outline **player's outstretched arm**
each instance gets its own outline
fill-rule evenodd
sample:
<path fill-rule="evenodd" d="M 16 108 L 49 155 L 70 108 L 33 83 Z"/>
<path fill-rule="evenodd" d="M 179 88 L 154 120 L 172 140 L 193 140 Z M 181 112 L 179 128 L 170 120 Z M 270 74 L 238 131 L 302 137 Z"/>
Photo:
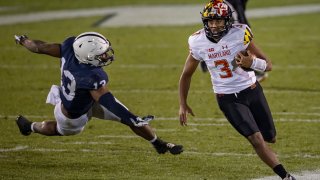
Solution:
<path fill-rule="evenodd" d="M 103 86 L 95 90 L 91 90 L 90 92 L 93 99 L 109 111 L 114 115 L 118 117 L 121 121 L 123 123 L 131 127 L 133 126 L 136 127 L 140 127 L 148 124 L 148 121 L 152 120 L 154 118 L 141 118 L 135 115 L 129 111 L 127 107 L 122 104 L 119 100 L 117 100 L 109 90 L 106 84 Z"/>
<path fill-rule="evenodd" d="M 186 126 L 187 124 L 187 115 L 188 113 L 194 116 L 194 114 L 191 108 L 188 106 L 187 101 L 188 92 L 190 87 L 191 81 L 192 76 L 196 69 L 199 63 L 200 62 L 196 60 L 191 56 L 193 55 L 189 54 L 186 61 L 183 71 L 180 78 L 179 85 L 179 92 L 180 106 L 179 113 L 180 123 L 182 126 Z"/>
<path fill-rule="evenodd" d="M 26 35 L 15 35 L 14 37 L 17 44 L 19 44 L 23 46 L 29 50 L 29 51 L 40 54 L 44 54 L 59 58 L 61 57 L 60 48 L 60 44 L 54 43 L 49 43 L 39 40 L 33 40 L 29 39 Z"/>

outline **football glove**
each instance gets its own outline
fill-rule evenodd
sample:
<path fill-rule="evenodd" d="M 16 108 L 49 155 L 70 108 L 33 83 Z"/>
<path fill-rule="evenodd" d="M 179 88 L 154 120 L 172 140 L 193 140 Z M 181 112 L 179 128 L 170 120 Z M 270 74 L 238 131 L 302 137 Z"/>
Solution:
<path fill-rule="evenodd" d="M 16 44 L 21 44 L 27 39 L 29 38 L 25 35 L 14 35 L 15 40 Z"/>

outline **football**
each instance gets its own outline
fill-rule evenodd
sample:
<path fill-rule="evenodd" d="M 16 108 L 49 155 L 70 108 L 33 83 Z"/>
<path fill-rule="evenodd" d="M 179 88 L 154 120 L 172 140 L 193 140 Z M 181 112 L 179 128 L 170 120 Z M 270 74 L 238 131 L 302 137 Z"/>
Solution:
<path fill-rule="evenodd" d="M 245 56 L 248 56 L 248 54 L 247 50 L 243 50 L 239 52 L 241 53 L 241 54 Z"/>
<path fill-rule="evenodd" d="M 247 51 L 248 50 L 244 50 L 240 51 L 241 54 L 245 56 L 248 56 L 249 55 Z M 244 71 L 254 71 L 250 68 L 247 68 L 240 66 Z"/>

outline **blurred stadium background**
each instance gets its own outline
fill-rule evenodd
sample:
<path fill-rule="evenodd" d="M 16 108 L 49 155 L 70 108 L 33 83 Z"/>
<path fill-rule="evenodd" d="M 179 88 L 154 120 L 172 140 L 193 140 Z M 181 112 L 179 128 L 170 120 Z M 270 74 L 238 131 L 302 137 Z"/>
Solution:
<path fill-rule="evenodd" d="M 93 9 L 117 9 L 124 14 L 128 13 L 125 8 L 139 8 L 176 7 L 177 11 L 184 6 L 199 7 L 194 18 L 199 19 L 199 23 L 173 25 L 113 26 L 97 26 L 102 20 L 115 18 L 117 14 L 98 14 L 87 16 L 63 18 L 30 22 L 9 23 L 0 25 L 1 40 L 0 45 L 0 129 L 0 179 L 222 179 L 253 179 L 273 175 L 272 171 L 259 160 L 246 140 L 238 135 L 225 119 L 219 110 L 211 90 L 209 76 L 198 71 L 194 77 L 189 99 L 197 117 L 190 118 L 188 127 L 180 127 L 178 120 L 178 80 L 188 51 L 187 42 L 188 36 L 202 27 L 199 12 L 207 1 L 181 0 L 157 0 L 153 1 L 139 0 L 106 1 L 36 0 L 0 1 L 0 24 L 9 18 L 28 17 L 36 13 L 40 19 L 45 11 L 60 17 L 62 12 L 89 11 Z M 320 133 L 320 68 L 319 64 L 320 50 L 320 13 L 311 9 L 320 6 L 319 0 L 287 0 L 283 1 L 273 0 L 264 1 L 258 0 L 249 0 L 248 11 L 273 7 L 309 7 L 311 12 L 271 17 L 249 18 L 256 41 L 273 61 L 274 69 L 267 80 L 262 83 L 274 117 L 278 133 L 278 142 L 272 146 L 285 166 L 298 176 L 305 172 L 320 172 L 320 147 L 319 143 Z M 110 77 L 110 87 L 114 94 L 135 113 L 139 115 L 154 114 L 157 118 L 151 123 L 159 136 L 183 144 L 186 152 L 178 156 L 166 155 L 158 155 L 149 143 L 133 135 L 129 129 L 115 122 L 92 120 L 81 135 L 70 137 L 46 137 L 34 134 L 27 138 L 20 135 L 14 121 L 17 114 L 22 114 L 35 121 L 53 118 L 53 107 L 44 103 L 51 84 L 59 84 L 59 63 L 57 59 L 31 53 L 14 43 L 13 34 L 26 34 L 31 38 L 45 40 L 51 42 L 62 42 L 67 36 L 75 35 L 87 31 L 96 31 L 106 35 L 113 44 L 117 60 L 112 65 L 105 68 Z M 132 21 L 148 22 L 148 14 L 142 19 L 129 19 L 128 23 Z M 172 19 L 178 18 L 176 14 L 171 13 Z M 309 179 L 320 179 L 318 175 Z"/>

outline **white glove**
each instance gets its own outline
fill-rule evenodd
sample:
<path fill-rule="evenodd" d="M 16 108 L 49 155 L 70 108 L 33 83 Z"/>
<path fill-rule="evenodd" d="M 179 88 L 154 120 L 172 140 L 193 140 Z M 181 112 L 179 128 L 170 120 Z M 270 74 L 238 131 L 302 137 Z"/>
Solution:
<path fill-rule="evenodd" d="M 24 40 L 28 39 L 29 38 L 25 35 L 14 35 L 15 41 L 17 44 L 22 44 Z"/>

